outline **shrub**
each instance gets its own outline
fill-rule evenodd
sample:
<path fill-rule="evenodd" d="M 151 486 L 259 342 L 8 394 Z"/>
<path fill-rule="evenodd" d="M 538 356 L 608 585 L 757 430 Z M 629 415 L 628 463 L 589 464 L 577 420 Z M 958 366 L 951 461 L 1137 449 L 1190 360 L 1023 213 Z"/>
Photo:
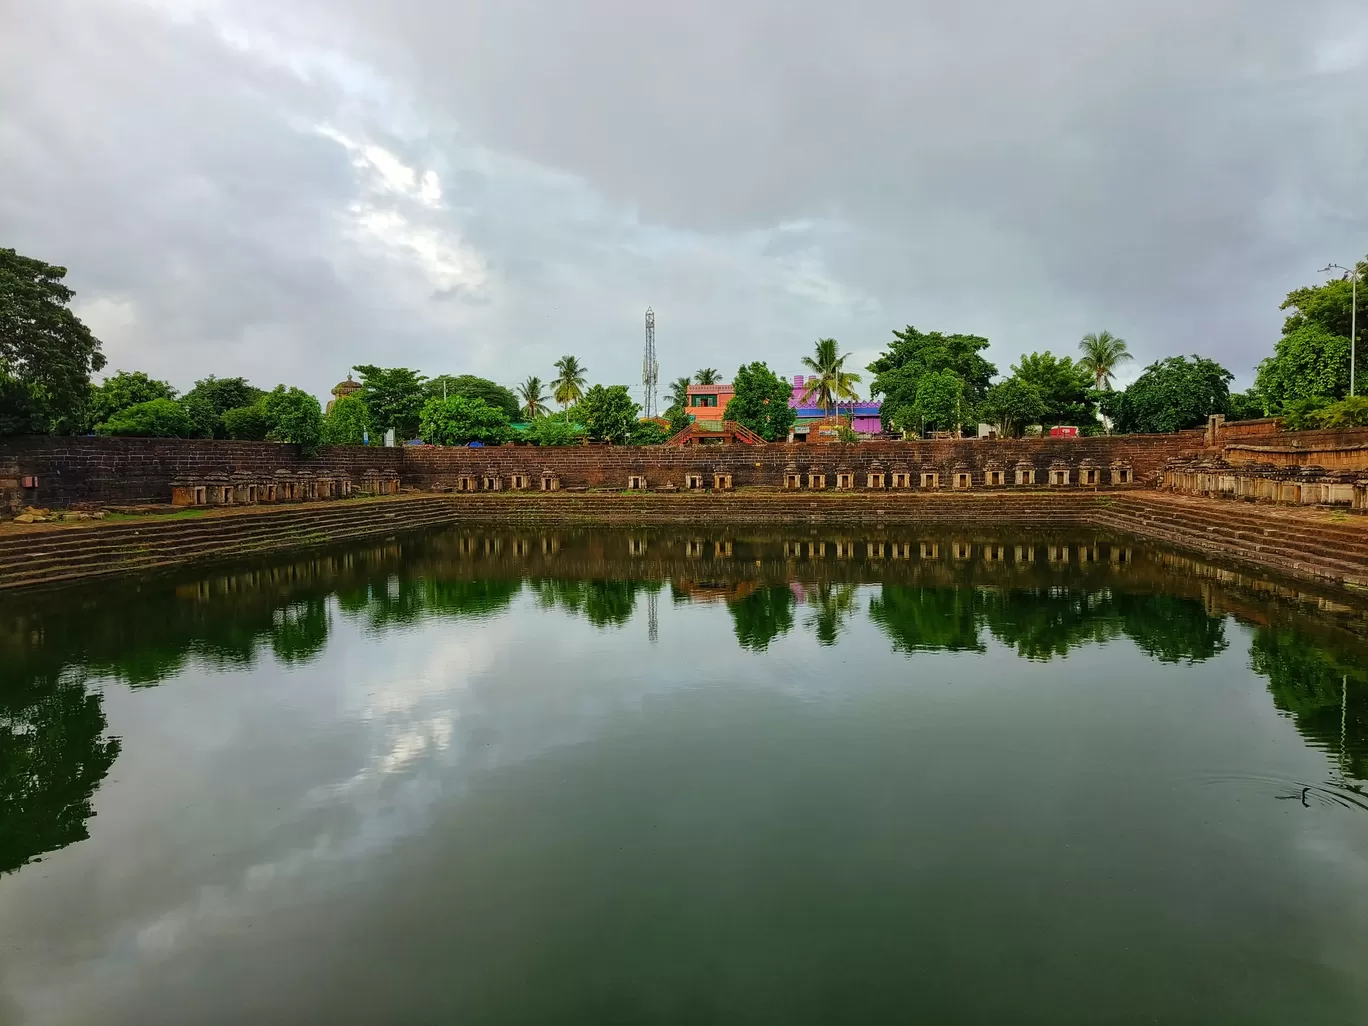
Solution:
<path fill-rule="evenodd" d="M 114 436 L 175 437 L 191 437 L 194 432 L 194 425 L 181 405 L 172 399 L 160 398 L 132 405 L 115 413 L 96 428 L 98 434 Z"/>

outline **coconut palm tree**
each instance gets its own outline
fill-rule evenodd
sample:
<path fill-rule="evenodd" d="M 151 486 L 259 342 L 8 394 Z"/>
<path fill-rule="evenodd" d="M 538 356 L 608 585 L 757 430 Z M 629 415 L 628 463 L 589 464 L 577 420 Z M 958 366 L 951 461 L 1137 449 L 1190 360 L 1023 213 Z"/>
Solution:
<path fill-rule="evenodd" d="M 702 385 L 711 385 L 720 383 L 720 374 L 716 368 L 704 368 L 697 371 L 694 378 L 695 383 Z"/>
<path fill-rule="evenodd" d="M 523 404 L 521 410 L 522 414 L 529 420 L 534 420 L 538 417 L 546 414 L 549 397 L 542 393 L 542 383 L 539 377 L 530 374 L 525 381 L 517 387 L 517 393 Z"/>
<path fill-rule="evenodd" d="M 671 407 L 676 407 L 682 410 L 687 407 L 688 391 L 692 382 L 689 377 L 685 376 L 675 379 L 670 385 L 666 395 Z"/>
<path fill-rule="evenodd" d="M 554 363 L 558 376 L 552 383 L 554 400 L 565 409 L 582 398 L 584 387 L 587 381 L 586 375 L 587 370 L 574 355 L 565 355 Z"/>
<path fill-rule="evenodd" d="M 1079 347 L 1083 354 L 1077 365 L 1094 376 L 1097 389 L 1111 391 L 1113 374 L 1117 366 L 1132 359 L 1124 339 L 1114 336 L 1108 331 L 1086 334 L 1079 343 Z"/>
<path fill-rule="evenodd" d="M 803 357 L 802 364 L 814 373 L 812 380 L 808 381 L 801 397 L 801 402 L 810 402 L 815 398 L 829 417 L 832 409 L 842 399 L 857 400 L 858 396 L 853 386 L 861 381 L 860 374 L 844 371 L 844 363 L 850 354 L 839 355 L 839 342 L 832 338 L 817 339 L 814 357 Z"/>

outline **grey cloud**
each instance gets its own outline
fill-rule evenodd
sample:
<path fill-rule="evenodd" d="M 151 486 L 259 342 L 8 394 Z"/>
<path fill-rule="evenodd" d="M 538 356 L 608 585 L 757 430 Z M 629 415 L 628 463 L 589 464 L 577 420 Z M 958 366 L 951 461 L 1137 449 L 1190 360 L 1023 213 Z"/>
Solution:
<path fill-rule="evenodd" d="M 786 372 L 815 336 L 833 334 L 866 358 L 902 323 L 989 334 L 1000 368 L 1035 347 L 1069 352 L 1081 332 L 1106 327 L 1127 336 L 1142 360 L 1199 349 L 1247 376 L 1276 336 L 1281 294 L 1368 249 L 1362 185 L 1367 178 L 1368 13 L 1351 0 L 1166 0 L 1001 2 L 705 0 L 687 5 L 537 0 L 305 0 L 289 5 L 198 1 L 199 16 L 167 16 L 173 0 L 58 1 L 26 9 L 0 47 L 9 126 L 0 128 L 0 227 L 8 244 L 69 265 L 82 292 L 132 296 L 141 316 L 127 355 L 184 383 L 205 370 L 302 381 L 320 392 L 352 362 L 373 358 L 439 370 L 477 370 L 510 382 L 574 350 L 599 377 L 635 380 L 642 309 L 658 310 L 664 374 L 758 358 Z M 347 207 L 375 201 L 342 147 L 308 128 L 325 123 L 442 178 L 442 209 L 383 206 L 423 233 L 406 251 L 358 236 Z M 424 282 L 414 249 L 451 242 L 480 269 L 471 281 Z"/>

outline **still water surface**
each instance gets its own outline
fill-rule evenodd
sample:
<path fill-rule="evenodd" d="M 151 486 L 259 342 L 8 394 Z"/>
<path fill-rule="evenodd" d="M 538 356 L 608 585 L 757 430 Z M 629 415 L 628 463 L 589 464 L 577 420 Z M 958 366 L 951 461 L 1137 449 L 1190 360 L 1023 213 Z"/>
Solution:
<path fill-rule="evenodd" d="M 11 599 L 0 610 L 0 1024 L 484 1023 L 1368 1023 L 1368 622 L 1364 612 L 1134 543 L 1062 536 L 711 532 L 437 533 L 209 574 Z"/>

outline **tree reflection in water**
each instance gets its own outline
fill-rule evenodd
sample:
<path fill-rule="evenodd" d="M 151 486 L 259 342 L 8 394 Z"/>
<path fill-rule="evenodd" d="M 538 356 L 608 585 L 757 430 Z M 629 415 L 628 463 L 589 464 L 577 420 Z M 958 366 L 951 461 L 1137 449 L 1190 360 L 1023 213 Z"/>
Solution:
<path fill-rule="evenodd" d="M 129 587 L 80 589 L 43 600 L 10 601 L 0 612 L 0 873 L 86 836 L 93 795 L 119 753 L 120 741 L 108 734 L 101 694 L 86 682 L 107 680 L 135 687 L 158 684 L 194 665 L 214 669 L 248 668 L 263 657 L 302 666 L 326 649 L 336 618 L 376 634 L 429 619 L 480 620 L 506 611 L 525 589 L 536 606 L 581 617 L 596 629 L 620 629 L 636 617 L 638 592 L 657 592 L 669 580 L 677 600 L 725 603 L 738 646 L 762 654 L 794 631 L 800 603 L 806 607 L 802 626 L 823 647 L 836 645 L 864 611 L 897 653 L 984 652 L 990 638 L 1029 660 L 1050 660 L 1082 646 L 1127 639 L 1150 658 L 1167 663 L 1199 663 L 1221 654 L 1230 645 L 1225 607 L 1254 622 L 1249 666 L 1267 679 L 1273 701 L 1309 741 L 1331 754 L 1344 778 L 1368 778 L 1368 645 L 1311 607 L 1282 604 L 1270 589 L 1233 591 L 1228 579 L 1197 581 L 1192 560 L 1123 561 L 1118 565 L 1056 567 L 1020 562 L 907 558 L 918 545 L 889 546 L 898 559 L 854 560 L 802 560 L 800 583 L 782 540 L 756 539 L 690 548 L 658 537 L 631 549 L 624 534 L 584 532 L 463 546 L 442 535 L 231 571 L 181 582 L 142 582 Z M 922 552 L 950 552 L 951 545 L 926 544 Z"/>

